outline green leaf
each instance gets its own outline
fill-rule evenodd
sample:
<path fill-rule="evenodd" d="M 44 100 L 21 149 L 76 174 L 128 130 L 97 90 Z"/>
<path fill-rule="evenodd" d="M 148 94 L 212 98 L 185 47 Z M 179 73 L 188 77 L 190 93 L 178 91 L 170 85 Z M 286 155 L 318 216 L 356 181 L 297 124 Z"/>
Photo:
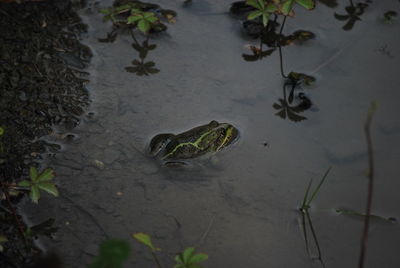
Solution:
<path fill-rule="evenodd" d="M 266 11 L 270 13 L 272 13 L 276 11 L 277 9 L 277 7 L 273 4 L 268 4 L 266 7 Z"/>
<path fill-rule="evenodd" d="M 36 181 L 39 182 L 44 182 L 51 181 L 54 177 L 55 176 L 54 171 L 52 168 L 48 168 L 43 171 L 43 172 L 39 174 L 39 176 Z"/>
<path fill-rule="evenodd" d="M 266 12 L 262 14 L 262 18 L 264 27 L 266 27 L 268 24 L 268 22 L 270 14 Z"/>
<path fill-rule="evenodd" d="M 130 254 L 130 246 L 126 241 L 117 239 L 111 239 L 104 241 L 101 245 L 99 250 L 99 254 L 93 262 L 89 267 L 92 268 L 122 268 L 123 262 L 127 259 Z"/>
<path fill-rule="evenodd" d="M 155 17 L 154 13 L 150 12 L 144 12 L 143 15 L 144 19 L 145 18 Z"/>
<path fill-rule="evenodd" d="M 203 253 L 199 253 L 197 254 L 196 254 L 193 256 L 192 257 L 190 260 L 191 263 L 199 263 L 204 261 L 208 259 L 208 255 Z"/>
<path fill-rule="evenodd" d="M 1 137 L 4 133 L 4 130 L 1 126 L 0 128 L 0 135 Z"/>
<path fill-rule="evenodd" d="M 191 247 L 187 247 L 189 248 L 186 248 L 182 254 L 183 263 L 188 264 L 189 264 L 190 259 L 192 256 L 195 250 L 195 248 Z"/>
<path fill-rule="evenodd" d="M 110 14 L 110 10 L 107 8 L 103 8 L 105 9 L 101 9 L 100 8 L 99 13 L 106 15 Z"/>
<path fill-rule="evenodd" d="M 298 4 L 309 10 L 314 8 L 315 6 L 314 0 L 295 0 L 297 4 Z"/>
<path fill-rule="evenodd" d="M 38 201 L 40 198 L 40 194 L 39 189 L 36 185 L 32 185 L 31 188 L 30 194 L 29 194 L 31 199 L 34 203 L 38 203 Z"/>
<path fill-rule="evenodd" d="M 30 169 L 30 177 L 32 181 L 36 181 L 36 180 L 38 176 L 38 171 L 36 167 L 31 166 Z"/>
<path fill-rule="evenodd" d="M 41 182 L 37 184 L 37 187 L 57 197 L 59 194 L 59 193 L 54 183 L 50 182 Z"/>
<path fill-rule="evenodd" d="M 248 20 L 252 20 L 262 15 L 263 13 L 261 11 L 257 10 L 252 12 L 248 15 L 247 19 L 248 17 Z"/>
<path fill-rule="evenodd" d="M 263 11 L 265 8 L 265 0 L 258 0 L 259 5 Z"/>
<path fill-rule="evenodd" d="M 159 20 L 157 17 L 151 16 L 153 17 L 149 17 L 145 19 L 151 23 L 153 23 Z"/>
<path fill-rule="evenodd" d="M 284 15 L 288 15 L 291 12 L 294 0 L 286 0 L 288 1 L 284 2 L 281 8 L 281 10 Z"/>
<path fill-rule="evenodd" d="M 155 248 L 152 243 L 150 236 L 148 234 L 140 232 L 141 233 L 137 233 L 133 234 L 133 238 L 134 238 L 140 242 L 141 243 L 149 247 L 150 248 L 154 251 L 160 250 L 159 248 Z"/>
<path fill-rule="evenodd" d="M 141 15 L 131 15 L 133 16 L 129 16 L 127 19 L 127 23 L 130 24 L 131 24 L 143 18 Z"/>
<path fill-rule="evenodd" d="M 262 10 L 262 8 L 256 0 L 247 0 L 246 3 L 246 4 L 255 8 L 259 10 Z"/>
<path fill-rule="evenodd" d="M 30 187 L 31 186 L 31 182 L 27 180 L 24 180 L 20 182 L 19 181 L 18 186 L 25 187 Z"/>
<path fill-rule="evenodd" d="M 143 20 L 139 20 L 138 25 L 139 30 L 143 32 L 143 33 L 147 33 L 150 29 L 150 24 L 147 20 L 141 19 Z"/>

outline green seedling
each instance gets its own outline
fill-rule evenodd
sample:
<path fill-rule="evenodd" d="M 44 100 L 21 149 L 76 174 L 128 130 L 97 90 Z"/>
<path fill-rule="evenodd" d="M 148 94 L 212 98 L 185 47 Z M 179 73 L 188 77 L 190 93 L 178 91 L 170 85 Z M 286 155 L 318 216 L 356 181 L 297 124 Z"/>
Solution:
<path fill-rule="evenodd" d="M 29 195 L 31 199 L 34 203 L 38 203 L 41 195 L 40 190 L 45 191 L 57 197 L 59 193 L 53 181 L 55 175 L 53 169 L 49 168 L 46 169 L 40 173 L 38 171 L 36 167 L 30 167 L 30 180 L 24 180 L 18 183 L 18 187 L 25 187 L 29 189 Z"/>
<path fill-rule="evenodd" d="M 264 28 L 265 27 L 266 27 L 268 23 L 270 15 L 274 12 L 278 10 L 276 6 L 275 5 L 271 3 L 267 3 L 267 1 L 263 0 L 246 0 L 246 4 L 255 8 L 256 10 L 252 12 L 248 15 L 248 20 L 252 20 L 261 16 Z"/>
<path fill-rule="evenodd" d="M 134 238 L 142 244 L 150 248 L 153 252 L 158 251 L 162 250 L 161 249 L 154 246 L 151 240 L 151 238 L 148 234 L 140 232 L 141 233 L 136 233 L 132 235 L 133 237 Z"/>
<path fill-rule="evenodd" d="M 323 177 L 320 182 L 312 193 L 310 198 L 308 198 L 310 190 L 312 183 L 312 179 L 310 182 L 306 190 L 305 196 L 304 196 L 302 204 L 300 208 L 301 211 L 305 211 L 309 209 L 311 205 L 311 203 L 316 197 L 320 189 L 331 169 L 331 166 L 325 173 Z"/>
<path fill-rule="evenodd" d="M 193 247 L 187 247 L 183 252 L 176 255 L 175 259 L 176 263 L 173 268 L 199 268 L 203 267 L 198 263 L 200 263 L 208 259 L 208 255 L 203 253 L 195 253 L 195 248 Z"/>
<path fill-rule="evenodd" d="M 117 239 L 110 239 L 105 241 L 100 245 L 99 252 L 98 256 L 94 260 L 89 266 L 89 268 L 121 268 L 125 260 L 129 257 L 130 253 L 130 247 L 127 241 Z"/>
<path fill-rule="evenodd" d="M 139 30 L 144 33 L 147 34 L 154 24 L 159 22 L 159 18 L 157 18 L 153 12 L 143 12 L 139 10 L 132 10 L 132 15 L 128 17 L 127 22 L 127 24 L 131 24 L 136 23 Z"/>

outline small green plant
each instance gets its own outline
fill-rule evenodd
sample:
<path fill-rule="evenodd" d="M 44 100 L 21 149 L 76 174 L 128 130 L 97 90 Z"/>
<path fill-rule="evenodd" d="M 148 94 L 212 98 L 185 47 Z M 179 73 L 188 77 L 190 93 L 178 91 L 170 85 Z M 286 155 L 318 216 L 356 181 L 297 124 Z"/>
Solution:
<path fill-rule="evenodd" d="M 268 3 L 267 1 L 263 0 L 246 0 L 246 4 L 255 8 L 256 10 L 252 12 L 248 15 L 248 19 L 251 20 L 261 16 L 264 28 L 265 27 L 266 27 L 268 23 L 270 15 L 274 12 L 278 10 L 278 8 L 272 3 Z"/>
<path fill-rule="evenodd" d="M 138 28 L 141 32 L 146 33 L 151 29 L 152 25 L 153 25 L 159 21 L 159 20 L 155 15 L 155 13 L 151 12 L 143 12 L 139 10 L 133 11 L 132 9 L 132 15 L 128 17 L 127 22 L 127 24 L 137 23 Z"/>
<path fill-rule="evenodd" d="M 129 257 L 130 253 L 130 247 L 127 241 L 122 240 L 118 239 L 110 239 L 103 242 L 100 246 L 99 253 L 92 263 L 88 268 L 121 268 L 124 261 Z"/>
<path fill-rule="evenodd" d="M 314 0 L 275 0 L 271 1 L 265 0 L 246 0 L 246 4 L 256 9 L 256 10 L 249 13 L 248 17 L 249 21 L 260 17 L 262 18 L 263 25 L 265 28 L 268 24 L 269 19 L 272 14 L 279 15 L 290 16 L 294 16 L 293 8 L 293 4 L 297 4 L 309 10 L 313 9 L 315 6 Z"/>
<path fill-rule="evenodd" d="M 312 184 L 312 180 L 310 180 L 310 183 L 309 183 L 304 196 L 303 201 L 300 208 L 301 211 L 306 211 L 310 208 L 311 204 L 311 203 L 316 197 L 320 189 L 331 169 L 331 166 L 325 173 L 320 182 L 315 189 L 311 195 L 310 198 L 308 198 L 310 190 Z"/>
<path fill-rule="evenodd" d="M 187 247 L 183 252 L 178 254 L 175 258 L 176 264 L 173 268 L 199 268 L 203 267 L 198 264 L 208 259 L 208 255 L 203 253 L 195 253 L 195 248 L 193 247 Z"/>
<path fill-rule="evenodd" d="M 57 197 L 59 193 L 53 181 L 55 175 L 53 169 L 48 168 L 43 171 L 39 173 L 36 167 L 30 167 L 30 171 L 29 175 L 31 180 L 24 180 L 18 183 L 18 187 L 27 187 L 29 190 L 29 195 L 31 199 L 36 204 L 40 198 L 40 190 L 45 191 Z"/>
<path fill-rule="evenodd" d="M 176 263 L 173 268 L 203 268 L 199 263 L 204 261 L 208 259 L 208 255 L 203 253 L 195 253 L 195 247 L 187 247 L 183 252 L 176 255 L 175 258 Z M 136 233 L 132 235 L 137 241 L 151 249 L 152 254 L 155 261 L 157 265 L 157 267 L 161 268 L 162 266 L 160 262 L 155 253 L 161 249 L 154 246 L 149 235 L 145 233 Z"/>

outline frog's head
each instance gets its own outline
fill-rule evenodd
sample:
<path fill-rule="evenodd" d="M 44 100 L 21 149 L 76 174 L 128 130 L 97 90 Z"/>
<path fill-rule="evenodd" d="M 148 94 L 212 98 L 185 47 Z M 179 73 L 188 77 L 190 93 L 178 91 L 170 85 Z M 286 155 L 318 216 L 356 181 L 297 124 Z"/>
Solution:
<path fill-rule="evenodd" d="M 212 126 L 212 129 L 205 134 L 201 139 L 198 146 L 204 148 L 208 147 L 210 151 L 216 152 L 230 144 L 237 139 L 239 133 L 237 129 L 230 124 L 226 123 L 219 123 L 216 121 L 211 121 L 208 126 Z"/>
<path fill-rule="evenodd" d="M 155 156 L 159 154 L 171 140 L 175 135 L 170 133 L 162 133 L 164 134 L 159 134 L 152 138 L 152 139 L 150 142 L 150 155 Z"/>

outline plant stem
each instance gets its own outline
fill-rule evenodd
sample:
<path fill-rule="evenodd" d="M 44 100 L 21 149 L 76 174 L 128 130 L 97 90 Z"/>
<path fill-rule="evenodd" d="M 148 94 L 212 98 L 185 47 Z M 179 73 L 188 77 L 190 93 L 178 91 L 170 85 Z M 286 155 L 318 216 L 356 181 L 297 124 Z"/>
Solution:
<path fill-rule="evenodd" d="M 368 113 L 367 119 L 365 123 L 364 128 L 366 139 L 368 154 L 368 158 L 369 170 L 368 175 L 369 181 L 368 186 L 367 201 L 365 217 L 364 222 L 364 227 L 361 242 L 361 247 L 358 266 L 360 268 L 364 267 L 368 236 L 369 224 L 371 214 L 372 200 L 373 195 L 374 175 L 374 166 L 373 151 L 372 140 L 370 131 L 370 127 L 372 119 L 375 109 L 375 105 L 376 104 L 372 103 Z"/>
<path fill-rule="evenodd" d="M 283 65 L 283 59 L 282 55 L 281 40 L 282 33 L 286 20 L 287 16 L 284 16 L 284 18 L 280 29 L 279 36 L 278 46 L 279 50 L 280 64 L 280 69 L 281 75 L 283 78 L 287 78 L 288 77 L 284 74 Z"/>
<path fill-rule="evenodd" d="M 154 259 L 156 263 L 158 268 L 163 268 L 158 258 L 154 252 L 153 250 L 152 253 Z"/>
<path fill-rule="evenodd" d="M 8 189 L 6 189 L 3 185 L 3 191 L 5 195 L 7 203 L 8 206 L 11 211 L 16 222 L 21 236 L 26 246 L 28 246 L 27 245 L 24 234 L 24 230 L 23 226 L 18 217 L 18 215 L 10 199 L 9 192 L 8 194 Z"/>

